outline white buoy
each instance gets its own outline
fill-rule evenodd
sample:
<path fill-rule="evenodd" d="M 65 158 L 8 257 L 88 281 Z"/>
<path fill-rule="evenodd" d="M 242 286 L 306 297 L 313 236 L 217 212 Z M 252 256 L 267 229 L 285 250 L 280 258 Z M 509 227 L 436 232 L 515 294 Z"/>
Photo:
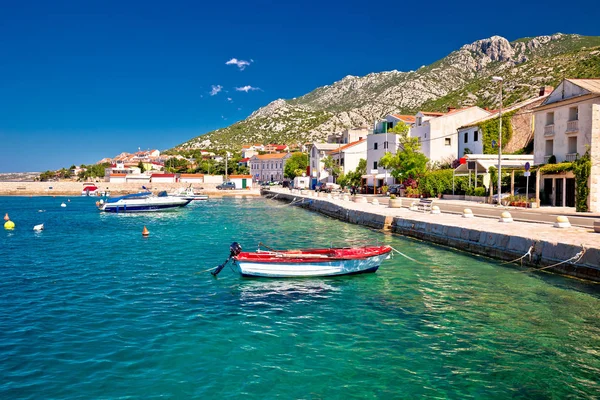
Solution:
<path fill-rule="evenodd" d="M 510 213 L 506 211 L 505 211 L 503 212 L 502 212 L 499 222 L 509 223 L 514 221 Z"/>
<path fill-rule="evenodd" d="M 66 207 L 67 205 L 63 202 L 62 204 L 61 202 L 61 207 Z"/>
<path fill-rule="evenodd" d="M 440 210 L 439 206 L 437 206 L 433 205 L 431 210 L 431 214 L 441 214 L 441 210 Z"/>
<path fill-rule="evenodd" d="M 462 217 L 467 218 L 473 218 L 474 216 L 474 215 L 471 209 L 467 208 L 463 210 L 463 212 Z"/>
<path fill-rule="evenodd" d="M 561 228 L 567 228 L 571 227 L 571 225 L 567 217 L 565 216 L 558 216 L 554 225 L 554 227 Z"/>
<path fill-rule="evenodd" d="M 44 230 L 44 224 L 37 224 L 39 225 L 35 225 L 33 228 L 34 231 L 40 231 Z"/>

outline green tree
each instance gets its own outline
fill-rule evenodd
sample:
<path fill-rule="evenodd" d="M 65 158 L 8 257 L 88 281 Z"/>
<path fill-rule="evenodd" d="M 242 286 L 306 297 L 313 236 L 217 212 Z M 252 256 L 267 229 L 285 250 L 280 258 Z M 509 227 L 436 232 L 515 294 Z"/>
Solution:
<path fill-rule="evenodd" d="M 302 176 L 302 173 L 305 173 L 308 165 L 308 155 L 304 153 L 298 152 L 292 154 L 290 158 L 286 161 L 284 169 L 284 176 L 291 180 L 298 176 Z"/>
<path fill-rule="evenodd" d="M 321 161 L 323 161 L 325 169 L 334 177 L 334 182 L 339 175 L 340 175 L 341 171 L 341 170 L 339 166 L 336 162 L 331 156 L 327 156 Z"/>
<path fill-rule="evenodd" d="M 397 125 L 392 128 L 389 132 L 392 133 L 399 134 L 404 136 L 408 136 L 409 128 L 405 123 L 398 123 Z"/>
<path fill-rule="evenodd" d="M 337 182 L 343 186 L 360 186 L 362 181 L 362 175 L 366 174 L 366 159 L 361 159 L 356 169 L 347 173 L 346 175 L 340 178 L 344 184 Z"/>
<path fill-rule="evenodd" d="M 388 152 L 380 159 L 379 164 L 384 168 L 391 170 L 390 174 L 397 179 L 402 181 L 408 178 L 416 179 L 425 173 L 428 159 L 425 155 L 420 152 L 420 144 L 418 138 L 408 136 L 408 133 L 399 133 L 400 139 L 399 141 L 401 150 L 394 154 Z"/>

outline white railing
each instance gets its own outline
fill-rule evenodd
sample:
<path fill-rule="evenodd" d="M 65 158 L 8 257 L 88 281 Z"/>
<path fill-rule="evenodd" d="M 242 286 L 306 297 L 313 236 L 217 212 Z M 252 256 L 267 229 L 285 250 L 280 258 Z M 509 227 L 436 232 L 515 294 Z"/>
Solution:
<path fill-rule="evenodd" d="M 544 163 L 547 164 L 552 156 L 553 155 L 548 155 L 544 156 Z"/>
<path fill-rule="evenodd" d="M 567 121 L 567 127 L 566 132 L 578 132 L 578 120 L 574 120 L 570 121 Z"/>
<path fill-rule="evenodd" d="M 565 160 L 568 162 L 572 162 L 576 160 L 577 160 L 578 153 L 568 153 L 570 154 L 566 154 L 566 156 Z"/>
<path fill-rule="evenodd" d="M 545 136 L 549 136 L 554 135 L 554 126 L 553 124 L 551 125 L 546 125 L 544 128 L 544 134 Z"/>

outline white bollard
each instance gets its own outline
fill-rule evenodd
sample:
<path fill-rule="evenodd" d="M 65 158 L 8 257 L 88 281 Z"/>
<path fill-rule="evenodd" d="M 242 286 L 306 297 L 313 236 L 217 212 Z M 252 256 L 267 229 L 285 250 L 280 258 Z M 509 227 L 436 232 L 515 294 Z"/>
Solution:
<path fill-rule="evenodd" d="M 509 223 L 514 221 L 510 213 L 506 211 L 505 211 L 503 212 L 502 212 L 499 222 Z"/>
<path fill-rule="evenodd" d="M 350 199 L 348 195 L 344 195 L 343 197 L 343 201 L 350 201 Z"/>
<path fill-rule="evenodd" d="M 379 205 L 379 202 L 377 198 L 375 198 L 372 200 L 372 204 L 375 205 Z"/>
<path fill-rule="evenodd" d="M 432 206 L 431 213 L 432 214 L 441 214 L 441 211 L 439 207 L 437 206 Z"/>
<path fill-rule="evenodd" d="M 467 208 L 463 210 L 462 218 L 473 218 L 474 216 L 474 215 L 471 209 Z"/>
<path fill-rule="evenodd" d="M 558 216 L 554 225 L 554 227 L 561 228 L 567 228 L 571 227 L 571 225 L 567 217 L 565 216 Z"/>

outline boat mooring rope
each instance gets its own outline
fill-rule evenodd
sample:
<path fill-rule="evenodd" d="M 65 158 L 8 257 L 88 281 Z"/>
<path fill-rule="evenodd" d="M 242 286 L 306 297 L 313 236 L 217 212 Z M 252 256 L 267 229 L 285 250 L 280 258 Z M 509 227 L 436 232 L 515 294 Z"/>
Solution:
<path fill-rule="evenodd" d="M 199 274 L 212 271 L 213 270 L 219 267 L 217 265 L 216 267 L 212 267 L 212 268 L 196 272 L 195 274 Z"/>
<path fill-rule="evenodd" d="M 564 261 L 548 266 L 540 268 L 536 268 L 526 271 L 521 271 L 524 272 L 539 271 L 555 267 L 566 263 L 570 263 L 574 264 L 578 262 L 582 259 L 585 254 L 586 250 L 584 246 L 582 244 L 582 250 L 580 251 L 572 257 Z"/>
<path fill-rule="evenodd" d="M 389 246 L 392 250 L 404 257 L 412 261 L 423 265 L 428 265 L 415 259 L 403 253 L 391 246 Z"/>
<path fill-rule="evenodd" d="M 517 261 L 521 261 L 521 265 L 522 265 L 522 261 L 525 257 L 529 256 L 529 261 L 531 261 L 532 253 L 535 247 L 535 245 L 532 245 L 526 253 L 522 256 L 514 260 L 501 263 L 500 265 L 508 264 L 513 263 Z"/>

